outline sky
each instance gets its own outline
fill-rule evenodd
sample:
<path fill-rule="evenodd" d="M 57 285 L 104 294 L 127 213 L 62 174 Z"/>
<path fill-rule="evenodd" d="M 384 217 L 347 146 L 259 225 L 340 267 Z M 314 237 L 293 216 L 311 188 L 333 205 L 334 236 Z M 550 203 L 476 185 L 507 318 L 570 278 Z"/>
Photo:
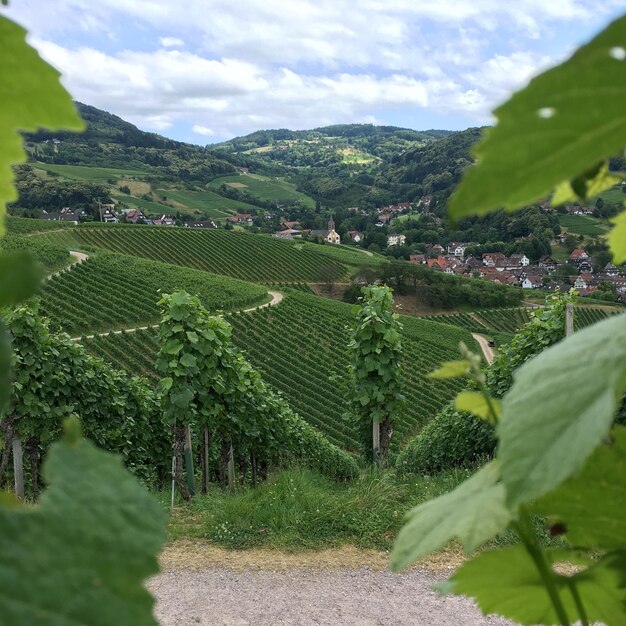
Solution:
<path fill-rule="evenodd" d="M 307 129 L 337 123 L 389 124 L 421 130 L 436 128 L 456 130 L 494 122 L 490 111 L 537 72 L 561 61 L 626 9 L 626 1 L 538 0 L 211 0 L 13 0 L 1 11 L 29 29 L 29 42 L 62 73 L 62 81 L 75 99 L 116 114 L 140 128 L 180 140 L 204 145 L 268 128 Z"/>

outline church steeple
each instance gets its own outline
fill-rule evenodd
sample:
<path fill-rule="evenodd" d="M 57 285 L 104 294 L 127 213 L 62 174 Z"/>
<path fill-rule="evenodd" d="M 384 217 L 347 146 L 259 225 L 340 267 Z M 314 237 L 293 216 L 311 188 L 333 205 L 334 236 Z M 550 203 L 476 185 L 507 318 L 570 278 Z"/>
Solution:
<path fill-rule="evenodd" d="M 335 230 L 335 224 L 332 214 L 328 222 L 328 231 L 330 232 Z"/>

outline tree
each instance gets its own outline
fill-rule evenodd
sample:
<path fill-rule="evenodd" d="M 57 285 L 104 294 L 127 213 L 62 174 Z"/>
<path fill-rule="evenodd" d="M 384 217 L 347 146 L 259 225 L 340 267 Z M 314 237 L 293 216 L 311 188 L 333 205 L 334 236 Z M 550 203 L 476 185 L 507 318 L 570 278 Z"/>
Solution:
<path fill-rule="evenodd" d="M 376 464 L 381 464 L 386 459 L 393 430 L 393 423 L 396 418 L 403 399 L 400 388 L 399 369 L 399 361 L 401 354 L 401 325 L 396 314 L 392 313 L 392 290 L 386 286 L 364 287 L 361 304 L 354 307 L 355 318 L 348 346 L 349 363 L 349 401 L 353 412 L 357 417 L 364 442 L 365 449 L 370 449 Z M 369 433 L 373 433 L 370 440 Z"/>

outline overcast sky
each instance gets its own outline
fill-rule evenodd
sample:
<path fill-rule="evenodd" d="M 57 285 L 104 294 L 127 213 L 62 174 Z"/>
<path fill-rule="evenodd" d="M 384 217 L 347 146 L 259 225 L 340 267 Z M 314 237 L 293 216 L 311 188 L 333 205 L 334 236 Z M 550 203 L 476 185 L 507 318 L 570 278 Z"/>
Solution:
<path fill-rule="evenodd" d="M 63 73 L 63 82 L 76 99 L 119 115 L 143 129 L 199 144 L 211 143 L 264 128 L 304 129 L 335 123 L 369 122 L 421 129 L 459 129 L 490 122 L 489 111 L 513 89 L 522 85 L 537 71 L 567 57 L 572 51 L 626 9 L 626 2 L 569 0 L 57 0 L 13 0 L 5 12 L 30 30 L 30 42 Z"/>

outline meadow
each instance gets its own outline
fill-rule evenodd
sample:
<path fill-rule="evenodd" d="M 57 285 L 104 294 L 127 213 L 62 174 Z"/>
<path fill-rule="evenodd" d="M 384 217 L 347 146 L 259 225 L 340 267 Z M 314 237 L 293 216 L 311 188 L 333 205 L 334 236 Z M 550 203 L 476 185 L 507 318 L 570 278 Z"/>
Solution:
<path fill-rule="evenodd" d="M 31 164 L 33 167 L 60 175 L 66 178 L 74 180 L 84 180 L 99 183 L 106 183 L 109 179 L 128 178 L 137 178 L 144 179 L 151 175 L 148 170 L 139 170 L 99 167 L 95 167 L 72 165 L 61 165 L 36 162 Z"/>
<path fill-rule="evenodd" d="M 296 186 L 294 184 L 282 177 L 270 177 L 253 174 L 242 175 L 228 176 L 217 178 L 209 183 L 209 189 L 218 189 L 222 184 L 230 185 L 234 188 L 248 193 L 265 201 L 285 203 L 286 204 L 298 202 L 304 207 L 315 208 L 315 201 L 309 196 L 296 190 Z"/>
<path fill-rule="evenodd" d="M 564 214 L 559 216 L 559 223 L 562 229 L 575 234 L 589 235 L 596 236 L 606 234 L 610 228 L 607 220 L 602 219 L 586 215 L 568 215 Z"/>
<path fill-rule="evenodd" d="M 155 192 L 160 196 L 164 196 L 170 201 L 174 201 L 191 209 L 200 211 L 209 218 L 216 219 L 222 219 L 237 212 L 242 212 L 244 213 L 258 210 L 258 207 L 244 202 L 227 198 L 211 191 L 198 191 L 171 189 L 159 189 Z"/>

